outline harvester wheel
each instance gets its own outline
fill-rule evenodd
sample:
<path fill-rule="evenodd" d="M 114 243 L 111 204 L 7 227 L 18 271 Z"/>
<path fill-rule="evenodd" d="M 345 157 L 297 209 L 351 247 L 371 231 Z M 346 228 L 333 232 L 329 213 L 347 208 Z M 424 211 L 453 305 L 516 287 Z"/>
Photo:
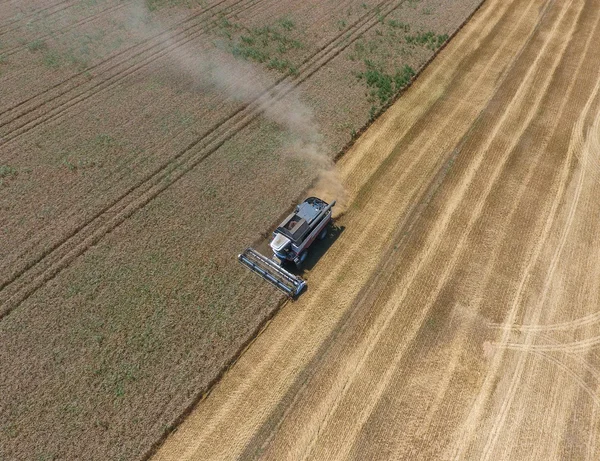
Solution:
<path fill-rule="evenodd" d="M 303 251 L 295 262 L 296 266 L 298 270 L 301 270 L 303 264 L 306 259 L 308 253 L 309 252 L 305 251 L 304 252 Z"/>
<path fill-rule="evenodd" d="M 321 232 L 318 237 L 319 240 L 324 240 L 327 236 L 327 227 L 325 227 Z"/>

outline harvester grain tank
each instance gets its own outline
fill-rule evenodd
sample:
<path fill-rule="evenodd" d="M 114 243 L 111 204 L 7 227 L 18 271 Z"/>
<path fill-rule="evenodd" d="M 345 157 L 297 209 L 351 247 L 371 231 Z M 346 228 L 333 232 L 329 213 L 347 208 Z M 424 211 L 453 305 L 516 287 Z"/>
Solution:
<path fill-rule="evenodd" d="M 305 288 L 306 282 L 300 277 L 286 270 L 283 266 L 288 263 L 294 263 L 299 270 L 307 257 L 309 248 L 315 240 L 325 238 L 327 234 L 327 227 L 332 219 L 332 207 L 336 204 L 335 200 L 329 204 L 316 197 L 309 197 L 296 207 L 294 211 L 274 230 L 270 246 L 273 252 L 273 260 L 269 259 L 251 248 L 247 248 L 238 258 L 240 262 L 290 296 L 295 297 Z"/>

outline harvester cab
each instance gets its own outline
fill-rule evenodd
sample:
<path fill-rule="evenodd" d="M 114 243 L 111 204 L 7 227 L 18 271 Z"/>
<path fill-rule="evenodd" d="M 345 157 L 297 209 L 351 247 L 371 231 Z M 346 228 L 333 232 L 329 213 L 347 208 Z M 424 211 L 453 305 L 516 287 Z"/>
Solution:
<path fill-rule="evenodd" d="M 332 219 L 332 207 L 336 204 L 335 200 L 329 204 L 316 197 L 309 197 L 296 207 L 292 213 L 274 230 L 270 246 L 273 252 L 273 260 L 269 259 L 249 247 L 238 257 L 239 261 L 290 296 L 295 297 L 305 288 L 306 282 L 300 277 L 282 267 L 288 263 L 294 263 L 299 270 L 307 257 L 309 247 L 316 239 L 324 239 L 327 234 L 327 228 Z"/>

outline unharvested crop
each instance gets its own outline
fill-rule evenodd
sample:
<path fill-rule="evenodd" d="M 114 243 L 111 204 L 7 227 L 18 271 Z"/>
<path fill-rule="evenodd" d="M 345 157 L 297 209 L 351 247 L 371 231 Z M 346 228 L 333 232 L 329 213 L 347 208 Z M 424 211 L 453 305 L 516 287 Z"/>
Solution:
<path fill-rule="evenodd" d="M 366 71 L 358 74 L 357 76 L 359 80 L 363 79 L 367 85 L 371 90 L 370 95 L 379 99 L 380 104 L 385 104 L 389 102 L 391 98 L 407 85 L 415 74 L 414 70 L 406 64 L 401 70 L 397 70 L 394 75 L 384 73 L 381 68 L 369 60 L 365 60 Z"/>

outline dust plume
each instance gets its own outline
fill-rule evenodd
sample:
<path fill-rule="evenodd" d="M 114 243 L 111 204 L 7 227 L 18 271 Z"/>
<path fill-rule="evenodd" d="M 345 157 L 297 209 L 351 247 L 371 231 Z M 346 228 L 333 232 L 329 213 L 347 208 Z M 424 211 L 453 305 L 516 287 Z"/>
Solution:
<path fill-rule="evenodd" d="M 338 200 L 335 209 L 337 216 L 344 210 L 347 199 L 344 186 L 336 170 L 336 166 L 329 155 L 313 110 L 302 101 L 298 88 L 284 81 L 274 86 L 274 78 L 257 64 L 238 59 L 229 52 L 227 42 L 218 40 L 212 43 L 199 44 L 190 40 L 184 45 L 170 46 L 169 56 L 171 66 L 168 71 L 173 76 L 174 80 L 183 81 L 202 91 L 217 91 L 225 95 L 226 99 L 252 105 L 261 112 L 261 116 L 282 128 L 288 134 L 285 149 L 292 157 L 305 161 L 315 173 L 314 187 L 310 190 L 309 195 L 316 195 L 327 201 Z M 149 19 L 150 14 L 143 0 L 137 0 L 130 9 L 131 22 L 139 34 L 156 34 L 158 26 L 155 18 Z M 171 32 L 164 40 L 175 43 Z M 146 30 L 150 22 L 152 27 Z M 162 27 L 163 31 L 167 31 L 167 27 Z"/>
<path fill-rule="evenodd" d="M 263 117 L 275 123 L 287 132 L 288 138 L 285 150 L 292 157 L 306 161 L 315 172 L 316 178 L 313 186 L 307 194 L 317 196 L 327 201 L 337 200 L 335 211 L 336 218 L 342 213 L 346 205 L 346 192 L 334 162 L 328 154 L 320 129 L 312 109 L 302 102 L 298 90 L 285 83 L 279 83 L 276 88 L 269 90 L 267 84 L 268 76 L 256 65 L 229 57 L 218 56 L 211 52 L 207 52 L 202 55 L 202 81 L 223 91 L 230 97 L 241 102 L 258 104 Z M 185 68 L 190 70 L 189 63 L 185 63 Z M 198 69 L 198 65 L 191 68 Z"/>
<path fill-rule="evenodd" d="M 327 154 L 327 150 L 313 112 L 310 108 L 301 102 L 297 92 L 290 92 L 287 97 L 268 105 L 264 112 L 265 116 L 283 126 L 291 135 L 288 150 L 291 156 L 301 159 L 309 163 L 316 173 L 313 184 L 308 192 L 308 196 L 316 196 L 328 202 L 336 200 L 336 205 L 334 209 L 334 219 L 342 216 L 347 206 L 347 193 L 335 164 Z"/>

